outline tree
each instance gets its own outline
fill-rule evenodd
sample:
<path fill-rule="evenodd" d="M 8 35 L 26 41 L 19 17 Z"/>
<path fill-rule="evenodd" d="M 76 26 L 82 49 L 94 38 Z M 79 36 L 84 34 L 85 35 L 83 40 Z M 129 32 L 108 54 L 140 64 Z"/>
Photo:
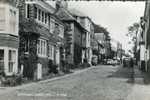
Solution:
<path fill-rule="evenodd" d="M 127 43 L 132 44 L 133 44 L 133 46 L 131 50 L 129 50 L 131 54 L 132 53 L 133 53 L 135 58 L 137 59 L 137 52 L 136 54 L 137 50 L 136 52 L 137 48 L 137 37 L 138 31 L 140 26 L 139 23 L 134 23 L 134 24 L 128 27 L 128 33 L 125 35 L 128 36 L 130 39 L 131 40 Z"/>

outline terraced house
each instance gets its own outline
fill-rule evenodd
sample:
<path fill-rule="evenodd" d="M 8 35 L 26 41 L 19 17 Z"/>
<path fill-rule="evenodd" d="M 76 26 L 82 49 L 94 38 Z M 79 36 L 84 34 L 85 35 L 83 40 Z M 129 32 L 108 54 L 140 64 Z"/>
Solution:
<path fill-rule="evenodd" d="M 77 21 L 78 22 L 85 28 L 86 32 L 83 32 L 82 35 L 82 63 L 84 59 L 87 59 L 89 63 L 91 63 L 92 55 L 91 40 L 92 35 L 94 35 L 94 28 L 93 21 L 86 15 L 77 10 L 74 9 L 70 10 L 71 13 Z"/>
<path fill-rule="evenodd" d="M 75 19 L 77 18 L 74 18 L 73 14 L 69 11 L 67 6 L 67 2 L 63 1 L 64 2 L 57 1 L 56 4 L 56 13 L 55 13 L 63 22 L 67 27 L 65 31 L 66 47 L 65 45 L 66 49 L 66 58 L 67 62 L 74 65 L 78 65 L 82 63 L 82 50 L 84 46 L 82 42 L 82 38 L 83 34 L 84 34 L 88 31 Z M 86 42 L 85 40 L 84 42 Z"/>
<path fill-rule="evenodd" d="M 18 49 L 19 45 L 18 32 L 18 21 L 19 23 L 18 15 L 19 17 L 18 12 L 19 12 L 17 8 L 16 9 L 15 4 L 12 4 L 14 3 L 8 0 L 1 0 L 0 3 L 0 72 L 5 72 L 5 73 L 6 76 L 10 76 L 18 72 Z"/>
<path fill-rule="evenodd" d="M 55 9 L 50 5 L 43 0 L 20 0 L 18 5 L 20 13 L 20 21 L 19 26 L 20 24 L 19 30 L 20 40 L 20 44 L 19 55 L 20 53 L 19 60 L 19 64 L 22 68 L 23 66 L 23 75 L 26 77 L 34 79 L 40 79 L 48 73 L 51 68 L 50 63 L 52 63 L 60 67 L 60 63 L 61 59 L 64 59 L 64 33 L 64 24 L 54 15 Z"/>

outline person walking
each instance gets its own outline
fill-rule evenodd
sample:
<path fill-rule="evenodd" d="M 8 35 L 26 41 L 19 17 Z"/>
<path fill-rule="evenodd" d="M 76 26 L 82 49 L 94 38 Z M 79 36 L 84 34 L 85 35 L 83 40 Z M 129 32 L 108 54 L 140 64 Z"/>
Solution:
<path fill-rule="evenodd" d="M 132 67 L 134 67 L 134 62 L 132 57 L 130 60 L 130 67 L 134 68 Z"/>

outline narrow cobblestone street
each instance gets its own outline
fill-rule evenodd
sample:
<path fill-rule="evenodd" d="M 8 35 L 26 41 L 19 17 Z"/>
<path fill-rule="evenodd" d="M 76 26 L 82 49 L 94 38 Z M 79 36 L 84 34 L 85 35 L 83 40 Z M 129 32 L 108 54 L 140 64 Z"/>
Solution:
<path fill-rule="evenodd" d="M 150 96 L 149 95 L 150 91 L 148 88 L 149 86 L 147 82 L 147 86 L 143 81 L 143 77 L 141 73 L 138 73 L 137 69 L 127 68 L 123 68 L 119 66 L 109 66 L 99 65 L 83 72 L 72 75 L 67 76 L 66 78 L 62 78 L 57 80 L 41 82 L 39 82 L 29 86 L 20 88 L 18 89 L 10 90 L 4 93 L 2 91 L 0 94 L 0 100 L 149 100 Z"/>

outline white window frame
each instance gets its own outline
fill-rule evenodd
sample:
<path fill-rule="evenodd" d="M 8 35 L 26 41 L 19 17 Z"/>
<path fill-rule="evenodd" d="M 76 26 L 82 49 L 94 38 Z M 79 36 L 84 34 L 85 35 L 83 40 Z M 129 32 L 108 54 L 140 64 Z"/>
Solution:
<path fill-rule="evenodd" d="M 17 73 L 18 71 L 18 49 L 17 48 L 5 47 L 0 47 L 0 49 L 4 50 L 4 71 L 6 75 L 6 76 L 10 76 Z M 14 65 L 12 71 L 13 72 L 9 72 L 9 50 L 12 50 L 16 52 L 16 56 L 15 54 L 16 60 L 15 58 Z"/>
<path fill-rule="evenodd" d="M 62 39 L 64 36 L 64 26 L 60 24 L 59 25 L 59 33 L 60 31 L 59 35 Z"/>
<path fill-rule="evenodd" d="M 48 15 L 49 15 L 47 11 L 46 13 L 46 11 L 41 9 L 37 7 L 36 6 L 37 10 L 37 15 L 36 13 L 37 16 L 35 20 L 40 24 L 44 26 L 45 27 L 49 28 L 49 19 Z M 46 24 L 45 22 L 45 17 L 47 20 Z M 42 11 L 44 15 L 43 16 L 42 18 Z M 40 11 L 40 15 L 39 14 L 39 9 Z M 45 15 L 45 14 L 47 14 L 46 18 Z M 39 15 L 40 17 L 40 18 L 39 20 Z M 43 18 L 43 22 L 42 20 Z"/>
<path fill-rule="evenodd" d="M 17 55 L 16 50 L 9 49 L 8 52 L 8 60 L 9 58 L 8 63 L 8 73 L 13 73 L 14 67 L 16 64 L 16 53 Z M 13 52 L 15 52 L 15 57 L 14 59 Z M 11 60 L 9 56 L 11 52 Z M 11 65 L 13 66 L 10 66 Z M 12 68 L 11 69 L 11 67 L 12 67 Z"/>
<path fill-rule="evenodd" d="M 49 48 L 48 57 L 49 59 L 54 60 L 54 45 L 49 44 Z"/>
<path fill-rule="evenodd" d="M 31 5 L 27 3 L 26 5 L 25 3 L 25 17 L 28 18 L 28 6 Z"/>
<path fill-rule="evenodd" d="M 50 33 L 52 33 L 53 35 L 55 28 L 55 19 L 51 18 L 50 19 L 50 26 L 49 24 L 50 29 Z"/>
<path fill-rule="evenodd" d="M 13 33 L 17 33 L 17 27 L 16 29 L 17 22 L 17 18 L 16 20 L 17 15 L 17 11 L 13 9 L 9 9 L 9 11 L 10 15 L 9 15 L 11 19 L 10 19 L 9 23 L 10 27 L 10 32 Z"/>
<path fill-rule="evenodd" d="M 47 40 L 39 38 L 41 39 L 37 40 L 39 41 L 39 44 L 37 44 L 37 55 L 40 57 L 47 57 Z"/>

